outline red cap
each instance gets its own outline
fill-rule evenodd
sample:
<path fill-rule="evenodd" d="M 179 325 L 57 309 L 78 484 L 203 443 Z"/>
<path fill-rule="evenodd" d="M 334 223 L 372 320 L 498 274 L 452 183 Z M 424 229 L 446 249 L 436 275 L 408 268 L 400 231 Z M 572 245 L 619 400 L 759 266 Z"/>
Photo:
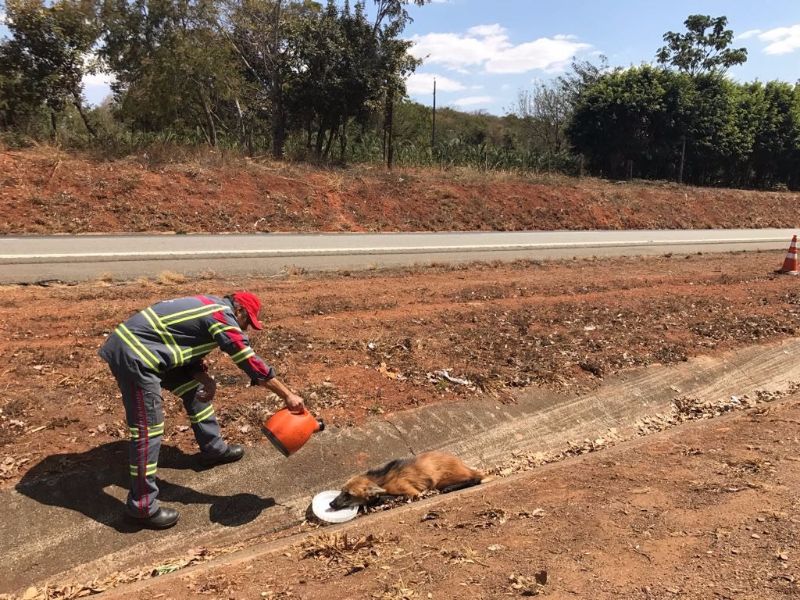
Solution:
<path fill-rule="evenodd" d="M 261 303 L 257 296 L 247 291 L 240 291 L 233 294 L 233 300 L 243 308 L 244 308 L 248 315 L 250 322 L 254 329 L 258 330 L 262 330 L 262 325 L 258 317 L 259 312 L 261 308 Z"/>

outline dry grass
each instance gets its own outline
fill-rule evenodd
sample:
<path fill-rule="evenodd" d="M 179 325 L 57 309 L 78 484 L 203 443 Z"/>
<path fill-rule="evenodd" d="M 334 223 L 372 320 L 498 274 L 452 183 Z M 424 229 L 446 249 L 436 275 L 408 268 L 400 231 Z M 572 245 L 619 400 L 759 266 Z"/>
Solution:
<path fill-rule="evenodd" d="M 167 285 L 182 284 L 187 282 L 188 278 L 186 275 L 169 271 L 163 271 L 156 277 L 156 282 L 161 285 Z"/>
<path fill-rule="evenodd" d="M 303 558 L 325 559 L 329 562 L 343 562 L 354 555 L 364 551 L 371 551 L 380 545 L 397 539 L 389 539 L 381 535 L 370 534 L 363 536 L 352 536 L 345 533 L 324 534 L 311 539 L 301 545 L 303 553 Z"/>

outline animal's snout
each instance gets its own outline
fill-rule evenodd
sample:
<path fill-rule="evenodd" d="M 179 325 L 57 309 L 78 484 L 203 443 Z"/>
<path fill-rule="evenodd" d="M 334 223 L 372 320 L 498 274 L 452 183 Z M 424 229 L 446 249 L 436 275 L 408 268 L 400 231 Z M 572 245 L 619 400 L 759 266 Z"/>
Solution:
<path fill-rule="evenodd" d="M 331 509 L 335 510 L 339 510 L 348 508 L 353 505 L 353 498 L 349 493 L 343 492 L 330 501 L 329 505 Z"/>

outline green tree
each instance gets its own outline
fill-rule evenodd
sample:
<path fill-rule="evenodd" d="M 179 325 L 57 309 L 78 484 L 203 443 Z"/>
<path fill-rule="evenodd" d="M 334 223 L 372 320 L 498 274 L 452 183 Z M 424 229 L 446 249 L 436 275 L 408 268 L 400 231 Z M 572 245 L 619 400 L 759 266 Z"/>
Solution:
<path fill-rule="evenodd" d="M 403 30 L 411 19 L 407 9 L 409 5 L 423 6 L 431 0 L 375 0 L 376 14 L 373 29 L 378 40 L 378 57 L 385 75 L 382 84 L 384 100 L 383 119 L 383 128 L 384 134 L 383 151 L 388 167 L 391 168 L 393 161 L 393 147 L 392 140 L 395 102 L 405 95 L 405 80 L 416 68 L 421 63 L 407 54 L 412 42 L 399 38 Z"/>
<path fill-rule="evenodd" d="M 570 69 L 565 73 L 557 78 L 557 84 L 569 103 L 571 111 L 576 107 L 580 99 L 582 93 L 593 85 L 605 74 L 611 71 L 608 64 L 608 58 L 604 55 L 600 55 L 598 64 L 588 60 L 580 60 L 573 58 L 571 62 Z"/>
<path fill-rule="evenodd" d="M 528 152 L 551 156 L 563 153 L 568 147 L 566 131 L 573 114 L 583 92 L 597 82 L 609 69 L 606 57 L 602 55 L 598 64 L 585 60 L 573 59 L 569 70 L 550 83 L 539 83 L 530 90 L 523 90 L 518 93 L 517 102 L 508 112 L 519 120 L 518 127 L 517 143 Z M 506 146 L 513 145 L 513 135 L 506 137 Z"/>
<path fill-rule="evenodd" d="M 119 115 L 136 129 L 155 132 L 172 130 L 187 133 L 197 129 L 209 144 L 216 145 L 221 131 L 236 130 L 237 119 L 241 117 L 241 107 L 237 100 L 242 93 L 244 84 L 236 56 L 218 31 L 219 7 L 215 0 L 190 0 L 179 2 L 167 0 L 103 0 L 101 11 L 104 33 L 100 54 L 117 79 L 112 86 L 117 101 Z"/>
<path fill-rule="evenodd" d="M 57 115 L 70 103 L 77 109 L 90 133 L 94 132 L 83 111 L 82 80 L 87 70 L 89 54 L 99 32 L 90 0 L 60 0 L 48 5 L 42 0 L 9 0 L 6 4 L 7 13 L 6 22 L 12 36 L 0 45 L 0 103 L 1 119 L 7 126 L 17 125 L 28 116 L 43 108 L 49 113 L 52 135 L 56 134 Z"/>
<path fill-rule="evenodd" d="M 768 82 L 763 89 L 763 116 L 755 136 L 753 151 L 753 166 L 756 185 L 763 187 L 773 187 L 779 183 L 792 187 L 798 183 L 798 152 L 800 148 L 800 103 L 798 103 L 798 87 L 782 82 Z"/>
<path fill-rule="evenodd" d="M 367 124 L 369 114 L 379 109 L 383 84 L 393 74 L 386 69 L 397 69 L 399 64 L 381 60 L 382 55 L 380 51 L 381 39 L 374 34 L 374 30 L 367 20 L 364 2 L 357 2 L 351 13 L 347 2 L 339 18 L 344 41 L 344 56 L 341 62 L 343 110 L 340 116 L 341 128 L 339 137 L 341 158 L 344 159 L 347 143 L 347 131 L 349 122 L 353 120 L 363 128 Z M 416 62 L 407 54 L 405 47 L 401 58 L 416 66 Z M 399 68 L 404 68 L 402 63 Z"/>
<path fill-rule="evenodd" d="M 686 154 L 687 172 L 687 180 L 702 185 L 720 185 L 730 176 L 730 166 L 737 163 L 747 156 L 749 150 L 742 144 L 737 117 L 738 87 L 729 80 L 717 74 L 710 73 L 693 78 L 695 92 L 687 132 Z"/>
<path fill-rule="evenodd" d="M 766 104 L 765 99 L 764 86 L 759 82 L 740 85 L 735 85 L 731 90 L 734 95 L 734 115 L 735 127 L 732 131 L 732 147 L 734 151 L 725 164 L 726 175 L 721 180 L 726 184 L 740 187 L 756 185 L 753 160 L 755 148 L 755 142 L 765 118 Z"/>
<path fill-rule="evenodd" d="M 683 72 L 693 75 L 710 72 L 724 72 L 732 66 L 745 63 L 747 59 L 747 48 L 730 48 L 733 38 L 733 30 L 726 29 L 727 17 L 723 16 L 713 18 L 708 15 L 695 14 L 688 17 L 684 22 L 687 31 L 683 33 L 669 31 L 662 36 L 666 45 L 659 49 L 656 57 L 659 64 L 672 66 Z"/>
<path fill-rule="evenodd" d="M 393 105 L 387 98 L 403 97 L 405 78 L 418 63 L 407 53 L 411 43 L 399 37 L 407 20 L 406 1 L 379 2 L 376 21 L 368 23 L 364 1 L 357 2 L 352 10 L 347 2 L 340 8 L 334 0 L 329 0 L 324 8 L 313 2 L 255 2 L 251 0 L 233 0 L 230 20 L 233 25 L 229 38 L 255 82 L 259 84 L 268 106 L 273 127 L 273 154 L 281 156 L 289 128 L 304 131 L 307 149 L 317 157 L 328 157 L 338 135 L 342 159 L 346 154 L 348 126 L 355 120 L 364 126 L 369 115 L 385 99 L 384 107 Z M 424 0 L 415 0 L 415 4 L 424 5 Z"/>
<path fill-rule="evenodd" d="M 566 137 L 565 130 L 571 114 L 571 105 L 569 97 L 557 82 L 549 84 L 540 83 L 534 86 L 532 90 L 523 90 L 519 92 L 516 105 L 512 111 L 525 125 L 528 148 L 555 153 L 561 152 L 566 144 Z"/>
<path fill-rule="evenodd" d="M 295 80 L 307 69 L 299 50 L 309 32 L 305 27 L 314 23 L 319 19 L 322 8 L 319 3 L 308 0 L 299 1 L 283 0 L 228 0 L 226 22 L 222 29 L 239 58 L 251 83 L 256 87 L 252 102 L 258 114 L 270 123 L 272 153 L 277 158 L 282 158 L 291 118 L 287 95 Z M 320 43 L 327 43 L 328 39 L 321 39 Z"/>
<path fill-rule="evenodd" d="M 289 36 L 292 53 L 297 65 L 287 83 L 287 104 L 294 120 L 306 132 L 307 146 L 317 158 L 328 156 L 334 136 L 343 120 L 349 116 L 347 109 L 349 90 L 348 84 L 357 83 L 349 80 L 349 40 L 343 27 L 342 17 L 334 1 L 329 0 L 325 9 L 317 16 L 296 21 Z M 314 131 L 316 135 L 315 143 L 311 143 Z"/>
<path fill-rule="evenodd" d="M 678 146 L 682 124 L 675 110 L 683 111 L 689 102 L 687 86 L 679 84 L 679 75 L 647 66 L 625 70 L 604 74 L 583 92 L 567 131 L 574 150 L 585 155 L 591 168 L 611 177 L 648 176 L 655 171 L 664 170 L 664 163 L 673 163 Z"/>

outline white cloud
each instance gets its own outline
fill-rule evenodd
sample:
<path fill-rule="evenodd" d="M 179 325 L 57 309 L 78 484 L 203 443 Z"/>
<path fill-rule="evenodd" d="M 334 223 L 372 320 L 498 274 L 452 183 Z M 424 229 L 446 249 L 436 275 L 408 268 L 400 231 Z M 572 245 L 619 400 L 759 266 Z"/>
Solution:
<path fill-rule="evenodd" d="M 562 39 L 541 38 L 532 42 L 521 44 L 511 48 L 488 61 L 485 66 L 487 72 L 494 73 L 524 73 L 536 69 L 551 72 L 561 71 L 568 65 L 571 58 L 579 51 L 589 48 L 589 45 Z"/>
<path fill-rule="evenodd" d="M 790 53 L 800 49 L 800 24 L 796 24 L 788 27 L 780 27 L 758 33 L 758 39 L 769 44 L 763 49 L 766 54 L 777 55 Z"/>
<path fill-rule="evenodd" d="M 754 29 L 746 31 L 736 37 L 736 41 L 756 38 L 767 45 L 762 49 L 764 53 L 772 55 L 788 54 L 800 49 L 800 23 L 794 25 L 783 27 L 779 27 L 768 30 Z"/>
<path fill-rule="evenodd" d="M 452 102 L 452 104 L 462 107 L 480 105 L 486 105 L 491 104 L 494 100 L 494 98 L 490 96 L 471 96 L 457 99 Z"/>
<path fill-rule="evenodd" d="M 493 36 L 505 36 L 505 30 L 500 24 L 490 24 L 488 25 L 483 25 L 475 26 L 467 30 L 467 33 L 476 36 L 484 37 Z"/>
<path fill-rule="evenodd" d="M 411 40 L 415 43 L 410 50 L 411 54 L 422 59 L 428 64 L 438 64 L 453 70 L 464 71 L 466 67 L 482 65 L 490 56 L 498 54 L 501 49 L 497 43 L 488 39 L 449 33 L 431 33 L 423 36 L 414 36 Z"/>
<path fill-rule="evenodd" d="M 763 32 L 759 29 L 751 29 L 753 30 L 748 30 L 736 36 L 736 39 L 741 39 L 743 40 L 752 38 Z"/>
<path fill-rule="evenodd" d="M 415 57 L 423 59 L 428 64 L 438 64 L 455 71 L 466 72 L 469 67 L 478 67 L 489 73 L 521 73 L 538 69 L 550 72 L 563 70 L 576 53 L 591 48 L 589 44 L 578 42 L 574 36 L 560 35 L 542 38 L 516 45 L 512 44 L 505 28 L 498 24 L 490 24 L 471 27 L 465 34 L 453 33 L 434 33 L 413 36 L 411 52 Z"/>
<path fill-rule="evenodd" d="M 432 73 L 415 73 L 409 76 L 406 83 L 408 93 L 416 95 L 432 94 L 433 88 L 433 80 L 436 79 L 437 92 L 456 92 L 465 90 L 467 88 L 458 81 Z"/>

